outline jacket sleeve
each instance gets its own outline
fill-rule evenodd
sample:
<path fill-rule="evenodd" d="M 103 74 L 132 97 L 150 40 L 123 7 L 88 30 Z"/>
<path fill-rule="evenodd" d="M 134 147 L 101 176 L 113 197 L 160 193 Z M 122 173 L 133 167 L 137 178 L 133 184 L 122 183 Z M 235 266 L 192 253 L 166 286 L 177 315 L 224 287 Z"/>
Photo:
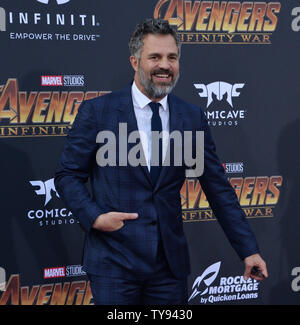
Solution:
<path fill-rule="evenodd" d="M 259 252 L 257 241 L 249 225 L 244 212 L 241 207 L 235 192 L 228 180 L 223 167 L 218 158 L 216 152 L 216 148 L 206 119 L 203 112 L 203 123 L 202 130 L 204 130 L 204 170 L 202 175 L 198 178 L 202 188 L 213 211 L 228 239 L 240 258 L 243 259 L 251 255 Z"/>
<path fill-rule="evenodd" d="M 96 139 L 97 133 L 96 122 L 96 118 L 93 105 L 90 101 L 84 101 L 80 106 L 73 125 L 66 138 L 66 143 L 58 164 L 54 180 L 56 189 L 64 202 L 68 208 L 79 221 L 84 230 L 88 232 L 96 219 L 103 212 L 91 196 L 85 184 L 89 177 L 95 164 L 95 157 L 97 148 Z"/>

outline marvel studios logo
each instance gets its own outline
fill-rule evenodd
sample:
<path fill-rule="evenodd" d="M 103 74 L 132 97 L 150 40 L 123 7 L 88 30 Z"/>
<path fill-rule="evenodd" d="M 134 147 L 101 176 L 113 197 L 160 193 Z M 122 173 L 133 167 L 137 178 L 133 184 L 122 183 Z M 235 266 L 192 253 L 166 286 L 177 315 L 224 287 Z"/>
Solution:
<path fill-rule="evenodd" d="M 44 271 L 44 279 L 51 278 L 65 277 L 65 267 L 53 267 L 51 268 L 45 268 Z"/>
<path fill-rule="evenodd" d="M 238 162 L 234 163 L 223 163 L 223 166 L 226 173 L 243 173 L 244 169 L 244 167 L 243 162 Z"/>
<path fill-rule="evenodd" d="M 43 75 L 45 76 L 41 76 L 41 86 L 62 86 L 69 87 L 84 86 L 84 75 Z"/>
<path fill-rule="evenodd" d="M 52 278 L 65 277 L 79 276 L 86 275 L 86 274 L 82 269 L 82 265 L 67 265 L 69 266 L 56 267 L 44 268 L 44 272 L 43 273 L 44 279 Z"/>

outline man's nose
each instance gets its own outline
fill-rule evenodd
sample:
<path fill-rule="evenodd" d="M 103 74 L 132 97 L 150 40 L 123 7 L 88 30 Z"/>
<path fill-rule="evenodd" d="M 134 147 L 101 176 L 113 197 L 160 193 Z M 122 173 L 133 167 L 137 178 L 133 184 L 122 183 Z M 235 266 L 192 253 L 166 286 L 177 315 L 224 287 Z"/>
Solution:
<path fill-rule="evenodd" d="M 169 58 L 164 58 L 163 56 L 159 62 L 159 66 L 161 69 L 165 69 L 166 70 L 170 69 L 170 63 L 168 59 Z"/>

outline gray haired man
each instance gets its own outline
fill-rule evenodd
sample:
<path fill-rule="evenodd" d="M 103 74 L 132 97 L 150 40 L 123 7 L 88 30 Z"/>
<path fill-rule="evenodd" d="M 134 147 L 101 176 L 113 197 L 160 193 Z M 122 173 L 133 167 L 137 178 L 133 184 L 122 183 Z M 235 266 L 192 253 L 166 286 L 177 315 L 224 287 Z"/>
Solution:
<path fill-rule="evenodd" d="M 185 180 L 185 165 L 178 166 L 174 164 L 174 151 L 171 155 L 170 166 L 152 165 L 152 149 L 141 140 L 147 164 L 146 166 L 100 166 L 96 164 L 96 154 L 98 147 L 96 140 L 98 130 L 116 131 L 118 123 L 127 123 L 128 133 L 138 130 L 147 135 L 150 144 L 152 131 L 167 132 L 204 131 L 204 172 L 198 178 L 209 202 L 225 233 L 236 252 L 245 263 L 245 277 L 250 277 L 251 269 L 256 265 L 267 278 L 266 264 L 260 256 L 255 237 L 248 224 L 233 189 L 229 183 L 215 151 L 215 147 L 204 114 L 201 109 L 184 101 L 171 93 L 179 77 L 180 40 L 167 21 L 148 19 L 137 25 L 130 41 L 130 62 L 134 70 L 134 81 L 128 87 L 101 97 L 83 102 L 80 107 L 66 144 L 55 179 L 55 185 L 61 197 L 79 221 L 87 234 L 84 255 L 84 268 L 89 277 L 95 304 L 119 305 L 124 304 L 165 304 L 188 304 L 187 276 L 190 272 L 190 264 L 187 244 L 183 229 L 180 190 Z M 83 184 L 91 176 L 92 198 Z M 163 145 L 159 150 L 162 161 L 166 153 Z M 261 279 L 260 276 L 251 275 L 254 279 Z M 117 138 L 118 143 L 123 139 Z"/>

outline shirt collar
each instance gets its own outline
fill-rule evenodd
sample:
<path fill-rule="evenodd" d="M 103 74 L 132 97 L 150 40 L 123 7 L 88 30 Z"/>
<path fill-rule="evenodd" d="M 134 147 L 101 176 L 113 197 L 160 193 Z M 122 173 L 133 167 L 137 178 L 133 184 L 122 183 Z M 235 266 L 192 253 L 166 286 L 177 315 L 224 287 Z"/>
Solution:
<path fill-rule="evenodd" d="M 145 108 L 151 101 L 148 97 L 141 92 L 136 85 L 135 80 L 132 85 L 132 93 L 133 101 L 141 108 Z M 158 103 L 160 103 L 164 110 L 164 111 L 167 109 L 168 101 L 167 102 L 168 97 L 167 95 Z"/>

